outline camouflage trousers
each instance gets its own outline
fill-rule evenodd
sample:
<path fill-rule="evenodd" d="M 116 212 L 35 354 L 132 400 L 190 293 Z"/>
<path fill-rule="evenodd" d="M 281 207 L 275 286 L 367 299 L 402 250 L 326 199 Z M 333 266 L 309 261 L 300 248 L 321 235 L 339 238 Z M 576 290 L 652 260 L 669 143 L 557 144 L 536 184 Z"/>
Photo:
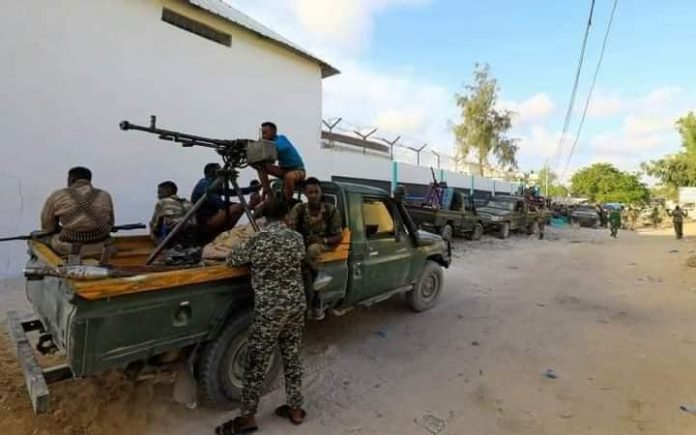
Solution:
<path fill-rule="evenodd" d="M 295 311 L 289 311 L 281 309 L 272 309 L 268 311 L 255 312 L 248 341 L 248 346 L 242 392 L 241 415 L 245 416 L 254 415 L 257 411 L 259 401 L 263 388 L 266 373 L 277 344 L 280 351 L 283 363 L 287 403 L 291 407 L 303 407 L 303 398 L 301 390 L 302 378 L 302 366 L 300 358 L 300 351 L 305 321 L 305 308 Z"/>

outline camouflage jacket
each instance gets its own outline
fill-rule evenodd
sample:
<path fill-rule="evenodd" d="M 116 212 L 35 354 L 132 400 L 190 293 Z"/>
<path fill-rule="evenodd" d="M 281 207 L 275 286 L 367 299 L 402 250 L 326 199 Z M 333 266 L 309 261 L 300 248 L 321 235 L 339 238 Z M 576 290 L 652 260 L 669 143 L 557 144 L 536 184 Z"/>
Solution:
<path fill-rule="evenodd" d="M 319 213 L 315 216 L 309 211 L 308 204 L 304 203 L 297 204 L 290 212 L 289 219 L 291 227 L 300 233 L 304 238 L 306 244 L 317 243 L 321 238 L 338 235 L 342 233 L 342 224 L 340 214 L 333 205 L 322 202 Z"/>
<path fill-rule="evenodd" d="M 176 226 L 187 212 L 191 209 L 192 205 L 190 201 L 178 197 L 174 195 L 166 198 L 159 199 L 155 206 L 152 218 L 150 222 L 150 231 L 153 238 L 158 239 L 164 236 Z M 189 221 L 193 226 L 195 222 Z"/>
<path fill-rule="evenodd" d="M 234 247 L 227 259 L 228 265 L 233 266 L 251 265 L 252 273 L 252 284 L 255 300 L 255 309 L 265 311 L 276 309 L 284 309 L 288 311 L 303 310 L 307 307 L 301 268 L 303 259 L 305 255 L 304 243 L 300 234 L 288 228 L 283 222 L 270 222 L 262 229 L 253 235 L 242 244 Z"/>

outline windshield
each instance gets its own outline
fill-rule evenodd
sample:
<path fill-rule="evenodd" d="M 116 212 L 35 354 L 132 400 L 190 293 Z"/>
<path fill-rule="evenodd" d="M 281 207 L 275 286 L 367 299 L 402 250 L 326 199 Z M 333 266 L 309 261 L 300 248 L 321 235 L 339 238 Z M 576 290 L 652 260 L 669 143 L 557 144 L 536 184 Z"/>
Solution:
<path fill-rule="evenodd" d="M 509 200 L 492 199 L 487 202 L 486 207 L 498 209 L 502 210 L 513 211 L 515 202 L 510 200 Z"/>

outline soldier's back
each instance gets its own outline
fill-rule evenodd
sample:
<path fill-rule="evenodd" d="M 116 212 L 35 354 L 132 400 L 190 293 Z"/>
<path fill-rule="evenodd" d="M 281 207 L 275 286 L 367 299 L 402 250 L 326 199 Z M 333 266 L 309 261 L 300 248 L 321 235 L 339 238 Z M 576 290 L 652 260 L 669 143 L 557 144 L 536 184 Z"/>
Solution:
<path fill-rule="evenodd" d="M 276 222 L 271 222 L 249 240 L 250 257 L 253 273 L 252 280 L 257 308 L 266 305 L 296 309 L 304 309 L 306 304 L 302 274 L 302 262 L 305 255 L 305 250 L 303 238 L 299 233 L 290 229 L 283 224 Z"/>

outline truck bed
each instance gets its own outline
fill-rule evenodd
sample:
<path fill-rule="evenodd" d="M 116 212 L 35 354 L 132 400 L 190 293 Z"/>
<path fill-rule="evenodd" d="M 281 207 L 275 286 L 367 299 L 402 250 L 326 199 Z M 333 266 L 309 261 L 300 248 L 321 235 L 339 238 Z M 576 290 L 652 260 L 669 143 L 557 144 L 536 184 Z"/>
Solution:
<path fill-rule="evenodd" d="M 221 262 L 196 267 L 156 266 L 152 267 L 144 266 L 146 259 L 156 246 L 148 236 L 124 236 L 115 238 L 114 242 L 117 252 L 111 259 L 111 265 L 114 269 L 138 274 L 128 277 L 97 280 L 66 280 L 76 296 L 89 300 L 93 300 L 129 294 L 205 283 L 242 277 L 250 274 L 249 267 L 230 267 Z M 41 263 L 54 267 L 62 265 L 62 259 L 47 245 L 39 241 L 30 241 L 30 248 Z M 320 263 L 347 260 L 350 249 L 350 230 L 345 230 L 341 244 L 333 251 L 323 253 L 319 259 Z"/>

